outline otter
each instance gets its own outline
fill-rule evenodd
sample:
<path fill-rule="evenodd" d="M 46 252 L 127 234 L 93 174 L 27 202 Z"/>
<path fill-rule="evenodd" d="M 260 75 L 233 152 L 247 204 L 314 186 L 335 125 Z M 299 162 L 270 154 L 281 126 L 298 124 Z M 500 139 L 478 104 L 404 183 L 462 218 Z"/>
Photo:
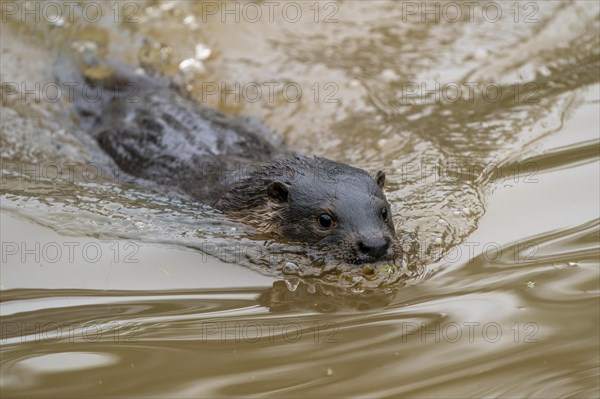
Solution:
<path fill-rule="evenodd" d="M 196 200 L 210 205 L 232 218 L 252 226 L 258 230 L 297 243 L 303 243 L 322 249 L 338 260 L 350 264 L 361 264 L 398 259 L 402 250 L 397 237 L 389 204 L 384 193 L 385 173 L 378 170 L 373 176 L 361 169 L 321 157 L 308 157 L 289 150 L 284 142 L 262 123 L 251 117 L 230 115 L 202 106 L 189 97 L 166 77 L 97 58 L 81 60 L 75 68 L 80 84 L 76 92 L 74 103 L 80 126 L 94 137 L 102 148 L 124 172 L 136 178 L 180 191 Z M 90 85 L 102 93 L 92 99 L 83 91 Z"/>

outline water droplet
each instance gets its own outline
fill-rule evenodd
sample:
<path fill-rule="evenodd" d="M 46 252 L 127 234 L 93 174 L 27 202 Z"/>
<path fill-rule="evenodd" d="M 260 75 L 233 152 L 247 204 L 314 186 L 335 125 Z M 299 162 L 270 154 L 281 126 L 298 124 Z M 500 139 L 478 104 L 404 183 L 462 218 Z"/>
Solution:
<path fill-rule="evenodd" d="M 208 58 L 211 54 L 211 49 L 206 46 L 207 45 L 201 44 L 197 44 L 195 48 L 195 58 L 199 60 L 204 60 Z"/>
<path fill-rule="evenodd" d="M 188 73 L 200 73 L 205 71 L 204 66 L 202 62 L 195 58 L 189 58 L 184 60 L 179 64 L 179 68 L 181 72 Z"/>
<path fill-rule="evenodd" d="M 397 74 L 394 70 L 387 68 L 389 69 L 384 69 L 381 74 L 382 79 L 385 81 L 389 82 L 399 80 L 399 76 Z"/>
<path fill-rule="evenodd" d="M 309 286 L 308 284 L 307 291 L 308 293 L 313 294 L 316 292 L 316 289 L 314 285 L 310 284 Z"/>
<path fill-rule="evenodd" d="M 167 11 L 172 10 L 175 6 L 176 5 L 172 2 L 164 2 L 159 5 L 161 6 L 159 6 L 162 11 Z"/>
<path fill-rule="evenodd" d="M 71 43 L 71 47 L 76 51 L 80 53 L 89 52 L 94 52 L 98 49 L 98 45 L 96 42 L 90 41 L 75 41 Z"/>
<path fill-rule="evenodd" d="M 360 293 L 364 292 L 365 289 L 363 288 L 361 284 L 364 280 L 365 279 L 361 276 L 353 276 L 352 278 L 352 282 L 356 285 L 350 290 L 355 293 Z"/>
<path fill-rule="evenodd" d="M 190 29 L 194 30 L 198 29 L 199 26 L 196 20 L 195 16 L 191 15 L 187 15 L 183 20 L 184 25 L 188 26 Z"/>
<path fill-rule="evenodd" d="M 551 75 L 551 72 L 547 66 L 543 66 L 539 68 L 539 71 L 541 75 L 546 77 Z"/>
<path fill-rule="evenodd" d="M 63 27 L 65 24 L 65 20 L 63 19 L 65 18 L 54 16 L 49 19 L 52 24 L 58 27 Z"/>
<path fill-rule="evenodd" d="M 289 262 L 287 262 L 284 266 L 282 271 L 283 271 L 284 274 L 297 274 L 298 272 L 298 267 L 295 263 Z"/>
<path fill-rule="evenodd" d="M 156 18 L 161 16 L 161 11 L 158 7 L 154 6 L 150 6 L 145 9 L 145 12 L 147 16 Z"/>
<path fill-rule="evenodd" d="M 295 279 L 291 280 L 285 280 L 286 285 L 288 289 L 290 292 L 294 292 L 297 288 L 299 284 L 300 281 L 298 279 Z"/>

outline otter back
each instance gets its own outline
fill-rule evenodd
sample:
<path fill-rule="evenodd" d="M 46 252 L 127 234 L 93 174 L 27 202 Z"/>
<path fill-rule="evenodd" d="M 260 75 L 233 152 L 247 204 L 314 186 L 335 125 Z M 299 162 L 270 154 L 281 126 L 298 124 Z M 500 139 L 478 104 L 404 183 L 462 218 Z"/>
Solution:
<path fill-rule="evenodd" d="M 133 176 L 171 187 L 176 187 L 200 201 L 211 204 L 215 204 L 232 183 L 248 174 L 249 165 L 258 165 L 271 161 L 275 156 L 286 152 L 284 143 L 261 123 L 252 117 L 228 115 L 199 105 L 181 93 L 179 89 L 160 76 L 150 76 L 138 73 L 131 68 L 92 59 L 83 63 L 79 74 L 71 74 L 82 81 L 75 94 L 75 106 L 81 122 L 81 126 L 95 137 L 100 145 L 116 162 L 122 170 Z"/>

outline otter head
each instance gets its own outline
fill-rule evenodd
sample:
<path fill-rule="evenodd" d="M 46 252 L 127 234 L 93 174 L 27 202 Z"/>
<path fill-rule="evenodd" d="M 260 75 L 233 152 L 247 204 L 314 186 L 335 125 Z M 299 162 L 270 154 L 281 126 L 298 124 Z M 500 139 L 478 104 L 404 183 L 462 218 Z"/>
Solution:
<path fill-rule="evenodd" d="M 275 232 L 291 240 L 316 246 L 347 263 L 358 264 L 395 259 L 401 251 L 393 224 L 390 206 L 384 194 L 385 174 L 379 170 L 373 177 L 365 171 L 348 165 L 321 158 L 310 159 L 297 156 L 292 163 L 289 159 L 280 163 L 286 173 L 276 174 L 271 180 L 266 182 L 267 211 L 254 217 L 263 217 Z"/>

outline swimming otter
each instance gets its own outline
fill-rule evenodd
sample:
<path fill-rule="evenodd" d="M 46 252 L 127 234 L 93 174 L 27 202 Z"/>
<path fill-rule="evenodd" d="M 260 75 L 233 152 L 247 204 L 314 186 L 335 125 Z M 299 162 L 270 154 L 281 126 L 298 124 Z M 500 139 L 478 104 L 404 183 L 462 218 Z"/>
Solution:
<path fill-rule="evenodd" d="M 136 73 L 133 69 L 93 59 L 84 63 L 80 77 L 84 80 L 74 99 L 81 126 L 92 134 L 123 171 L 133 176 L 178 189 L 198 200 L 213 206 L 231 217 L 253 226 L 261 231 L 276 234 L 292 241 L 322 248 L 337 259 L 350 264 L 360 264 L 399 258 L 401 252 L 391 215 L 390 206 L 384 194 L 385 174 L 379 170 L 373 177 L 363 170 L 320 157 L 309 158 L 289 151 L 283 142 L 262 124 L 253 118 L 228 115 L 199 105 L 187 97 L 164 77 Z M 95 95 L 92 102 L 82 89 L 91 84 L 102 96 Z"/>

